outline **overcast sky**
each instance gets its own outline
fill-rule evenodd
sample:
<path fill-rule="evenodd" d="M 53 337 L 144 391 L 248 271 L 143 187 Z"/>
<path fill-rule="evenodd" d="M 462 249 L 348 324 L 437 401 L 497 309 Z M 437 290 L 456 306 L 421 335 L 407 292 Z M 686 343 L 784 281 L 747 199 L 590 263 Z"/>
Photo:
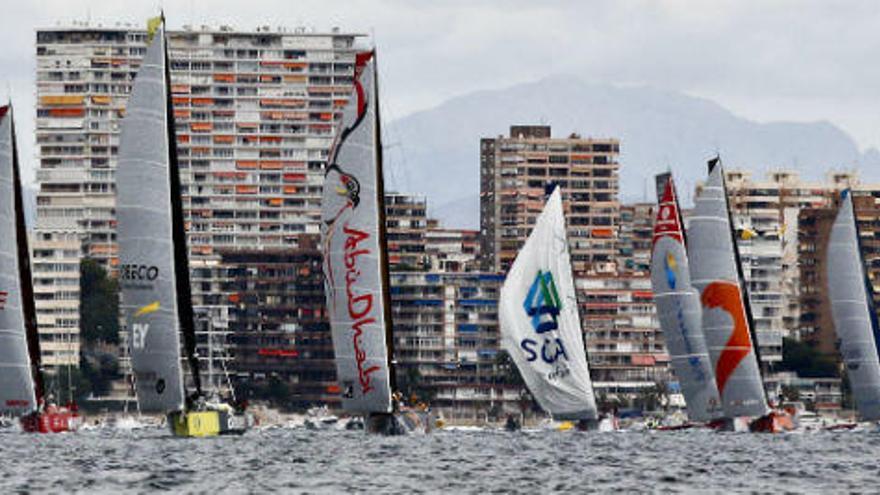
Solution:
<path fill-rule="evenodd" d="M 411 112 L 433 106 L 450 97 L 475 90 L 496 88 L 538 79 L 550 74 L 572 74 L 593 82 L 648 85 L 711 98 L 739 115 L 758 121 L 831 121 L 852 135 L 862 147 L 880 147 L 878 90 L 880 81 L 880 1 L 637 1 L 574 1 L 466 0 L 456 1 L 383 0 L 357 1 L 307 0 L 131 1 L 123 0 L 5 0 L 0 25 L 0 96 L 6 96 L 8 84 L 16 103 L 23 162 L 33 163 L 34 53 L 35 28 L 86 20 L 110 26 L 119 21 L 141 24 L 163 7 L 171 29 L 187 24 L 229 25 L 247 31 L 262 25 L 295 27 L 303 25 L 326 31 L 333 26 L 374 35 L 378 47 L 385 118 L 399 118 Z"/>

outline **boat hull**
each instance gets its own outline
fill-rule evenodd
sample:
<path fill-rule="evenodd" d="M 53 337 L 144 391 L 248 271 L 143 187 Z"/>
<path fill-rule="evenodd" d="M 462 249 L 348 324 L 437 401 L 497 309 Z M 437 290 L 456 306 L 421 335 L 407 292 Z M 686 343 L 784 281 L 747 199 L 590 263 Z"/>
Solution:
<path fill-rule="evenodd" d="M 82 419 L 77 413 L 70 411 L 58 411 L 56 412 L 35 412 L 21 417 L 20 422 L 23 431 L 30 433 L 58 433 L 72 431 L 76 431 L 82 425 Z"/>
<path fill-rule="evenodd" d="M 168 414 L 168 424 L 174 436 L 181 437 L 207 437 L 221 435 L 239 435 L 244 433 L 253 426 L 253 421 L 251 416 L 247 414 L 237 414 L 224 411 L 208 410 L 204 411 L 181 411 Z"/>
<path fill-rule="evenodd" d="M 364 424 L 365 429 L 368 433 L 391 436 L 400 435 L 404 435 L 412 433 L 430 433 L 434 428 L 436 419 L 432 413 L 427 411 L 408 408 L 394 413 L 376 413 L 368 415 Z"/>

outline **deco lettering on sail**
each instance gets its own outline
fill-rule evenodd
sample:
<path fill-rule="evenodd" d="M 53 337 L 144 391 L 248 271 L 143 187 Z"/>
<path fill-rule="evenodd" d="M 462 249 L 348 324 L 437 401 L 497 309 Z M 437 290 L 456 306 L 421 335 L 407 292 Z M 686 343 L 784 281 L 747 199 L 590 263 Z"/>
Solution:
<path fill-rule="evenodd" d="M 156 265 L 140 264 L 122 264 L 120 267 L 119 277 L 121 285 L 126 288 L 133 289 L 153 289 L 153 282 L 159 277 L 159 269 Z"/>
<path fill-rule="evenodd" d="M 363 394 L 367 394 L 374 389 L 371 378 L 372 374 L 380 370 L 380 366 L 376 365 L 365 367 L 367 356 L 362 339 L 365 328 L 376 323 L 376 319 L 371 316 L 374 304 L 372 293 L 356 293 L 355 287 L 361 275 L 358 265 L 358 259 L 363 256 L 370 256 L 370 250 L 360 244 L 370 238 L 370 234 L 350 227 L 347 222 L 343 226 L 343 232 L 346 236 L 344 246 L 345 283 L 348 314 L 352 321 L 352 341 L 358 372 L 358 380 Z"/>

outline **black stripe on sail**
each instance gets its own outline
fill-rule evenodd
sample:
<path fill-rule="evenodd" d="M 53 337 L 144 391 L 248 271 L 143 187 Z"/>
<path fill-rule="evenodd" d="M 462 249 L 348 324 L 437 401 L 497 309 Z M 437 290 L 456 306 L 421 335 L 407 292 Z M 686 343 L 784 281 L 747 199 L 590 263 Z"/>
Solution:
<path fill-rule="evenodd" d="M 757 364 L 761 385 L 765 400 L 769 406 L 770 401 L 764 384 L 762 364 L 750 301 L 748 285 L 745 279 L 742 267 L 742 263 L 733 221 L 733 216 L 727 192 L 726 181 L 723 170 L 720 170 L 722 189 L 724 196 L 728 217 L 730 233 L 734 252 L 734 256 L 741 293 L 741 297 L 744 305 L 746 316 L 746 321 L 749 328 L 750 337 Z M 713 170 L 716 166 L 720 166 L 720 158 L 717 157 L 709 161 L 709 170 Z"/>
<path fill-rule="evenodd" d="M 196 394 L 201 396 L 202 390 L 198 358 L 196 354 L 196 340 L 191 292 L 187 244 L 182 203 L 180 177 L 172 101 L 170 97 L 170 74 L 168 63 L 167 36 L 165 40 L 163 66 L 165 81 L 166 113 L 169 159 L 169 176 L 172 222 L 172 240 L 174 252 L 175 278 L 179 325 L 183 334 L 185 354 L 189 365 Z M 165 37 L 165 19 L 162 15 L 162 36 Z"/>
<path fill-rule="evenodd" d="M 41 365 L 41 354 L 30 263 L 30 253 L 25 222 L 21 181 L 17 150 L 15 128 L 11 103 L 6 118 L 10 119 L 12 147 L 13 183 L 17 246 L 21 293 L 21 300 L 29 354 L 31 363 L 31 372 L 34 383 L 35 397 L 38 404 L 44 398 L 44 386 Z"/>
<path fill-rule="evenodd" d="M 382 145 L 379 106 L 378 69 L 375 49 L 373 55 L 373 83 L 375 122 L 376 184 L 376 191 L 378 202 L 379 229 L 380 263 L 382 290 L 382 298 L 387 352 L 389 381 L 392 393 L 397 392 L 397 375 L 394 363 L 394 343 L 390 291 L 389 262 L 387 248 L 386 218 L 384 190 L 383 152 Z M 396 408 L 396 401 L 392 400 L 392 408 Z"/>

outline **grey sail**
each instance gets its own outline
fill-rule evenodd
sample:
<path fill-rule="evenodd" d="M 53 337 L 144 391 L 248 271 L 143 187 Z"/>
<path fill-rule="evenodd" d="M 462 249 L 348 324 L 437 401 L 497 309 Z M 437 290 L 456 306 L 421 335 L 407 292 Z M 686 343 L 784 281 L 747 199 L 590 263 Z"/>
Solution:
<path fill-rule="evenodd" d="M 695 200 L 695 208 L 687 230 L 691 283 L 699 291 L 702 308 L 702 329 L 713 365 L 713 369 L 725 416 L 731 418 L 746 416 L 757 417 L 767 414 L 769 410 L 753 341 L 732 231 L 721 162 L 713 161 L 707 181 Z"/>
<path fill-rule="evenodd" d="M 851 194 L 845 192 L 839 211 L 831 229 L 827 253 L 827 273 L 833 321 L 840 344 L 840 352 L 845 365 L 848 378 L 860 417 L 864 420 L 880 420 L 880 360 L 878 356 L 875 328 L 876 322 L 871 295 L 866 284 L 865 268 L 860 250 Z"/>
<path fill-rule="evenodd" d="M 326 291 L 338 379 L 342 392 L 342 406 L 347 411 L 363 413 L 390 413 L 392 409 L 393 370 L 389 359 L 393 352 L 390 340 L 390 309 L 388 299 L 386 252 L 383 237 L 384 214 L 380 140 L 374 52 L 363 52 L 356 55 L 354 91 L 343 112 L 339 135 L 331 153 L 329 166 L 326 171 L 322 201 L 322 243 Z"/>
<path fill-rule="evenodd" d="M 146 412 L 168 412 L 184 409 L 184 393 L 181 364 L 180 327 L 173 237 L 170 145 L 168 131 L 168 114 L 165 71 L 166 57 L 164 32 L 160 27 L 148 49 L 136 78 L 122 125 L 117 173 L 117 234 L 120 252 L 121 311 L 128 331 L 131 360 L 140 408 Z"/>
<path fill-rule="evenodd" d="M 1 106 L 0 111 L 0 413 L 20 415 L 36 410 L 36 394 L 28 348 L 25 308 L 26 304 L 25 297 L 33 297 L 30 293 L 24 295 L 26 290 L 19 259 L 19 243 L 27 240 L 18 238 L 25 232 L 17 223 L 23 216 L 16 209 L 16 199 L 20 194 L 15 171 L 15 156 L 12 115 L 9 106 Z"/>
<path fill-rule="evenodd" d="M 720 399 L 701 325 L 702 311 L 699 294 L 691 284 L 684 232 L 673 182 L 670 174 L 658 175 L 658 208 L 654 226 L 651 268 L 651 280 L 658 317 L 675 374 L 679 382 L 686 402 L 689 420 L 705 422 L 720 418 L 722 414 Z"/>

